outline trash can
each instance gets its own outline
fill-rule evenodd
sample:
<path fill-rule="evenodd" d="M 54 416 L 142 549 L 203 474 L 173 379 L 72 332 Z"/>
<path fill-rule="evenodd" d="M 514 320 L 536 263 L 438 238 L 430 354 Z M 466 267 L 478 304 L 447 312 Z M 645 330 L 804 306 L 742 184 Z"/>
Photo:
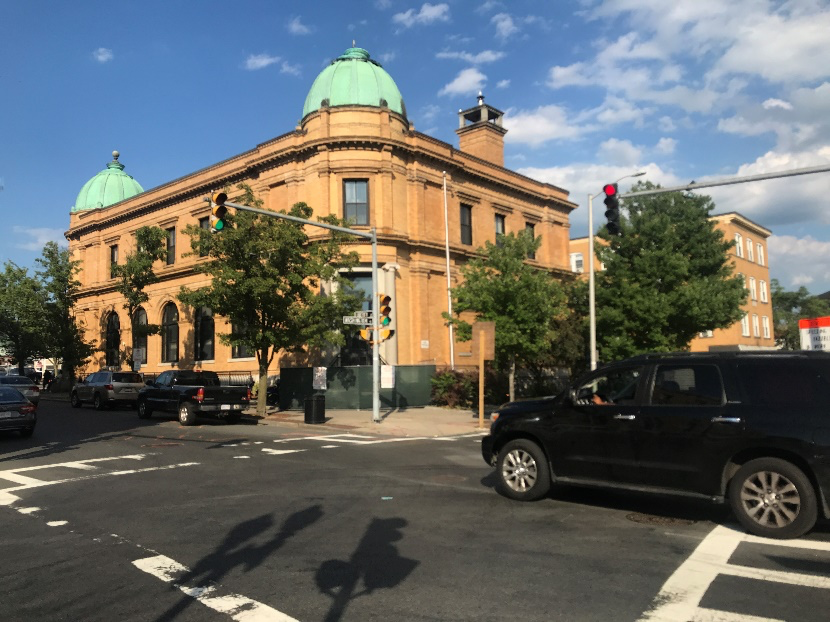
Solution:
<path fill-rule="evenodd" d="M 316 394 L 308 397 L 305 400 L 305 411 L 304 422 L 310 424 L 321 424 L 325 422 L 325 396 L 322 394 Z"/>

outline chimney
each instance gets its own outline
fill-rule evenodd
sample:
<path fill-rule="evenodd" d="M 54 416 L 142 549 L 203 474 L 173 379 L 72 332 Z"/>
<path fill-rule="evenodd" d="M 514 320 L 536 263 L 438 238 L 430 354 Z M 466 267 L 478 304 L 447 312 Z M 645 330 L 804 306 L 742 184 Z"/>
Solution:
<path fill-rule="evenodd" d="M 459 128 L 455 131 L 459 137 L 460 150 L 502 167 L 504 166 L 504 134 L 508 131 L 502 126 L 503 112 L 491 106 L 485 104 L 483 94 L 479 91 L 478 98 L 478 105 L 465 111 L 459 111 Z"/>

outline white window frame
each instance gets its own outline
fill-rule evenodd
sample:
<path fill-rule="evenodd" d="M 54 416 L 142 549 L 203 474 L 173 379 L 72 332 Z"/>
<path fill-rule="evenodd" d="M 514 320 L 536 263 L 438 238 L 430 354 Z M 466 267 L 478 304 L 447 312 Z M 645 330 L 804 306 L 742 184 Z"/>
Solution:
<path fill-rule="evenodd" d="M 735 233 L 736 256 L 743 258 L 743 239 L 741 233 Z"/>
<path fill-rule="evenodd" d="M 584 270 L 584 257 L 583 253 L 571 253 L 570 258 L 571 270 L 575 273 L 583 274 Z"/>
<path fill-rule="evenodd" d="M 754 262 L 753 245 L 753 241 L 751 238 L 747 238 L 747 242 L 748 260 L 752 262 L 753 260 Z"/>
<path fill-rule="evenodd" d="M 753 336 L 757 338 L 761 336 L 760 333 L 759 318 L 757 314 L 752 314 L 753 330 Z"/>
<path fill-rule="evenodd" d="M 766 340 L 771 338 L 770 324 L 768 316 L 762 316 L 762 322 L 763 336 Z"/>
<path fill-rule="evenodd" d="M 750 297 L 752 301 L 757 301 L 756 279 L 753 277 L 749 277 L 749 287 Z"/>
<path fill-rule="evenodd" d="M 764 280 L 759 280 L 759 294 L 761 303 L 768 303 L 767 288 L 767 282 Z"/>
<path fill-rule="evenodd" d="M 747 337 L 751 336 L 750 335 L 749 313 L 745 313 L 741 320 L 741 332 L 742 336 Z"/>
<path fill-rule="evenodd" d="M 758 263 L 759 265 L 763 266 L 765 265 L 764 254 L 764 246 L 760 242 L 756 244 Z"/>

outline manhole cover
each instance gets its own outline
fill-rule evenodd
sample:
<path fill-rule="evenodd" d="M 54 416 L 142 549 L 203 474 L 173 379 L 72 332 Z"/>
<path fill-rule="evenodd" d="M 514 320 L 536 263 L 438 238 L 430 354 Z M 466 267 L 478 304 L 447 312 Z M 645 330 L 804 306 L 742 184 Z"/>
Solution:
<path fill-rule="evenodd" d="M 690 520 L 638 513 L 631 513 L 626 516 L 626 518 L 636 523 L 649 524 L 660 526 L 692 525 L 696 523 L 694 520 Z"/>

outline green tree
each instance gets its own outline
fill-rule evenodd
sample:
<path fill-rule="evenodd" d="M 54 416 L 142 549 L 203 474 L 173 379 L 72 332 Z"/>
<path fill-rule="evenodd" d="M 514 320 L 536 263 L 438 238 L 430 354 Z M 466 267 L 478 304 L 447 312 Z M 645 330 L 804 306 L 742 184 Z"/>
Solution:
<path fill-rule="evenodd" d="M 81 262 L 70 260 L 69 250 L 60 248 L 56 242 L 48 242 L 36 262 L 42 269 L 36 273 L 45 291 L 46 300 L 43 313 L 44 324 L 42 342 L 45 356 L 49 356 L 55 365 L 57 375 L 59 363 L 64 376 L 71 381 L 75 379 L 76 369 L 85 363 L 93 353 L 93 345 L 85 342 L 83 330 L 79 325 L 74 315 L 73 310 L 81 284 L 76 278 Z"/>
<path fill-rule="evenodd" d="M 776 279 L 771 279 L 771 295 L 773 311 L 774 329 L 774 336 L 777 346 L 783 349 L 792 350 L 800 350 L 800 339 L 798 323 L 800 319 L 816 318 L 830 315 L 830 301 L 810 294 L 803 285 L 796 291 L 786 291 Z"/>
<path fill-rule="evenodd" d="M 162 228 L 144 226 L 135 231 L 136 249 L 127 256 L 123 264 L 114 264 L 111 268 L 113 276 L 118 279 L 116 289 L 125 299 L 124 307 L 127 312 L 133 335 L 146 336 L 159 334 L 161 326 L 152 324 L 139 325 L 135 323 L 136 311 L 150 299 L 144 289 L 160 281 L 153 268 L 154 262 L 165 260 L 167 252 L 166 246 L 167 232 Z M 129 363 L 133 364 L 132 344 L 129 349 L 129 354 L 125 355 Z"/>
<path fill-rule="evenodd" d="M 44 311 L 46 303 L 46 295 L 42 285 L 35 277 L 30 276 L 27 270 L 7 260 L 0 275 L 0 340 L 9 351 L 12 358 L 18 365 L 18 371 L 23 376 L 25 363 L 29 360 L 42 354 L 44 350 L 43 340 L 45 324 Z"/>
<path fill-rule="evenodd" d="M 342 253 L 342 244 L 350 238 L 335 231 L 328 231 L 329 237 L 311 240 L 302 224 L 282 219 L 264 217 L 245 210 L 229 216 L 229 226 L 214 234 L 195 225 L 188 226 L 183 232 L 191 238 L 192 253 L 208 257 L 199 269 L 211 277 L 210 285 L 196 289 L 182 288 L 179 294 L 180 301 L 195 308 L 208 307 L 215 313 L 229 318 L 233 332 L 218 335 L 220 340 L 228 345 L 254 348 L 259 372 L 258 389 L 266 390 L 268 369 L 279 350 L 295 351 L 344 343 L 342 317 L 357 308 L 360 299 L 340 288 L 327 295 L 322 288 L 323 281 L 334 281 L 347 285 L 348 281 L 341 278 L 337 269 L 357 265 L 358 255 Z M 238 185 L 243 194 L 232 202 L 260 208 L 263 204 L 247 185 Z M 303 202 L 294 205 L 287 214 L 306 219 L 312 216 L 312 209 Z M 266 393 L 259 393 L 257 409 L 262 416 L 266 409 Z M 333 225 L 347 226 L 344 222 L 331 215 L 320 220 Z"/>
<path fill-rule="evenodd" d="M 603 228 L 598 235 L 610 245 L 597 244 L 596 253 L 606 270 L 598 273 L 596 290 L 599 352 L 601 361 L 621 359 L 641 352 L 686 350 L 694 337 L 700 332 L 729 326 L 742 317 L 741 307 L 747 296 L 742 279 L 734 276 L 734 267 L 727 254 L 731 246 L 708 218 L 715 206 L 709 196 L 677 193 L 663 193 L 623 200 L 625 210 L 621 223 L 623 232 L 622 236 L 611 236 Z M 640 182 L 633 190 L 660 188 L 652 184 Z"/>
<path fill-rule="evenodd" d="M 478 321 L 495 321 L 495 366 L 508 369 L 510 378 L 509 393 L 511 402 L 515 396 L 515 372 L 517 366 L 543 367 L 542 355 L 552 355 L 563 331 L 568 315 L 566 291 L 558 280 L 545 271 L 534 267 L 526 261 L 540 245 L 542 239 L 524 232 L 502 236 L 497 244 L 488 242 L 476 251 L 476 256 L 462 267 L 463 282 L 452 289 L 454 318 L 443 312 L 444 319 L 455 325 L 457 342 L 472 339 L 472 325 L 460 318 L 460 314 L 466 311 L 474 312 Z M 564 365 L 555 361 L 552 365 Z"/>

